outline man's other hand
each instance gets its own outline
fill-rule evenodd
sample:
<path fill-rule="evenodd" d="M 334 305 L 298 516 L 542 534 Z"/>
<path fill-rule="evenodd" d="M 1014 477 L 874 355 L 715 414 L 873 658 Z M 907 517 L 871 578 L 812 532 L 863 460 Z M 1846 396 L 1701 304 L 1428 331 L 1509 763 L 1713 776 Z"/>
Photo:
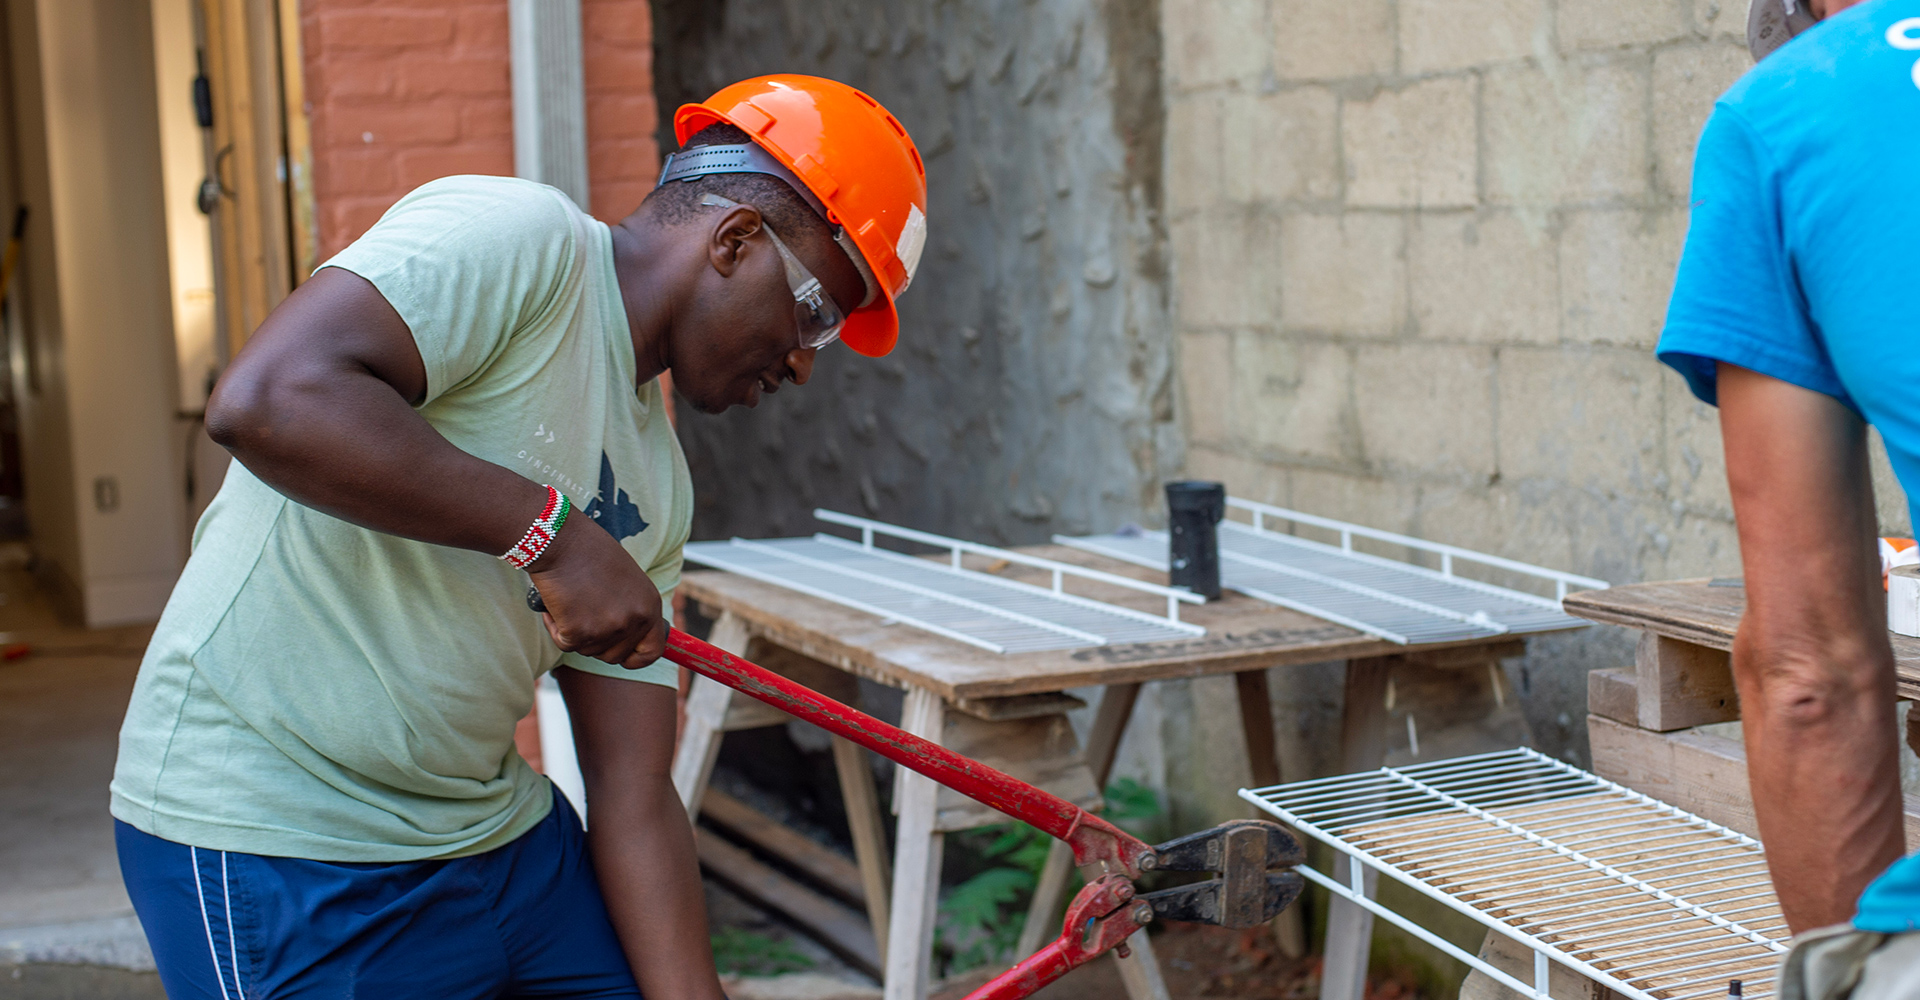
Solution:
<path fill-rule="evenodd" d="M 648 576 L 612 535 L 577 512 L 566 521 L 548 549 L 529 568 L 529 575 L 547 609 L 542 619 L 558 648 L 631 669 L 645 668 L 664 654 L 668 627 L 663 617 L 661 596 Z"/>

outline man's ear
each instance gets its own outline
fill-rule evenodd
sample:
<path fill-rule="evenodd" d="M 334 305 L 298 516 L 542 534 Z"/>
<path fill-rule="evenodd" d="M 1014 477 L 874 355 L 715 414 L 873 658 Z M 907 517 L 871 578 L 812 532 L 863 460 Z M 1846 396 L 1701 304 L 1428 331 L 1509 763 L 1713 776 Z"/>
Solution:
<path fill-rule="evenodd" d="M 731 277 L 744 254 L 746 242 L 762 230 L 763 220 L 757 209 L 747 205 L 740 205 L 727 210 L 711 230 L 709 246 L 709 256 L 713 267 L 724 277 Z"/>

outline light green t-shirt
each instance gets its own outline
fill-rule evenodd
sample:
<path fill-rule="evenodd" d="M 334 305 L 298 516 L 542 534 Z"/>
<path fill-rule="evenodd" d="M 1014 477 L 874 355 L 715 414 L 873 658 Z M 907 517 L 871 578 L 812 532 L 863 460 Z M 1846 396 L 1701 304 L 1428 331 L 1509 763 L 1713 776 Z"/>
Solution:
<path fill-rule="evenodd" d="M 533 704 L 535 680 L 558 664 L 608 676 L 672 685 L 675 672 L 663 661 L 637 672 L 559 651 L 525 602 L 528 577 L 490 554 L 421 543 L 359 527 L 284 498 L 236 462 L 195 531 L 193 552 L 146 653 L 123 728 L 112 792 L 112 815 L 152 835 L 205 848 L 329 861 L 390 862 L 468 855 L 507 844 L 540 821 L 551 807 L 550 787 L 514 751 L 513 728 Z M 406 321 L 424 359 L 429 390 L 417 411 L 456 447 L 568 493 L 577 511 L 617 537 L 664 594 L 677 584 L 692 511 L 691 481 L 656 380 L 637 390 L 633 346 L 615 278 L 610 231 L 552 188 L 520 180 L 469 176 L 435 180 L 403 198 L 367 234 L 327 263 L 370 280 Z"/>

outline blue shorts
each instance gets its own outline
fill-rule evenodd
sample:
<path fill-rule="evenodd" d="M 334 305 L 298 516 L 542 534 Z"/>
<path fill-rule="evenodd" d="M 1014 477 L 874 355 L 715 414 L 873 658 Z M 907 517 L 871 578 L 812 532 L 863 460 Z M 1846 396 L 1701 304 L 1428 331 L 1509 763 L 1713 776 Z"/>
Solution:
<path fill-rule="evenodd" d="M 152 947 L 164 988 L 171 1000 L 267 1000 L 345 997 L 452 1000 L 516 997 L 615 998 L 638 1000 L 641 996 L 605 910 L 577 814 L 556 790 L 550 815 L 522 837 L 494 851 L 458 859 L 403 863 L 333 863 L 204 850 L 163 840 L 116 821 L 118 854 L 127 889 Z"/>

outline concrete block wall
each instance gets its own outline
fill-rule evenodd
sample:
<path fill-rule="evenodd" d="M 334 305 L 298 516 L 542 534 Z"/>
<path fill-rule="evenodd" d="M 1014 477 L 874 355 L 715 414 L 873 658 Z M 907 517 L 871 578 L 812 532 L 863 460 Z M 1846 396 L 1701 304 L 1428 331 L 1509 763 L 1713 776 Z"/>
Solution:
<path fill-rule="evenodd" d="M 302 0 L 301 27 L 314 157 L 316 214 L 322 260 L 361 235 L 398 198 L 429 179 L 458 173 L 514 174 L 507 0 L 413 0 L 405 5 L 364 0 Z M 657 111 L 652 86 L 652 22 L 648 0 L 582 0 L 583 56 L 587 103 L 591 213 L 606 222 L 616 221 L 633 210 L 657 177 L 660 156 L 654 139 Z"/>
<path fill-rule="evenodd" d="M 1747 68 L 1742 4 L 1697 0 L 1362 0 L 1162 0 L 1167 120 L 1165 184 L 1188 474 L 1227 481 L 1233 493 L 1621 582 L 1740 573 L 1715 414 L 1652 357 L 1684 232 L 1693 145 L 1715 98 Z M 1540 640 L 1516 673 L 1538 746 L 1583 761 L 1584 671 L 1628 661 L 1631 645 L 1612 629 L 1593 629 L 1574 637 Z M 1881 460 L 1875 469 L 1884 526 L 1906 530 L 1905 501 Z"/>

